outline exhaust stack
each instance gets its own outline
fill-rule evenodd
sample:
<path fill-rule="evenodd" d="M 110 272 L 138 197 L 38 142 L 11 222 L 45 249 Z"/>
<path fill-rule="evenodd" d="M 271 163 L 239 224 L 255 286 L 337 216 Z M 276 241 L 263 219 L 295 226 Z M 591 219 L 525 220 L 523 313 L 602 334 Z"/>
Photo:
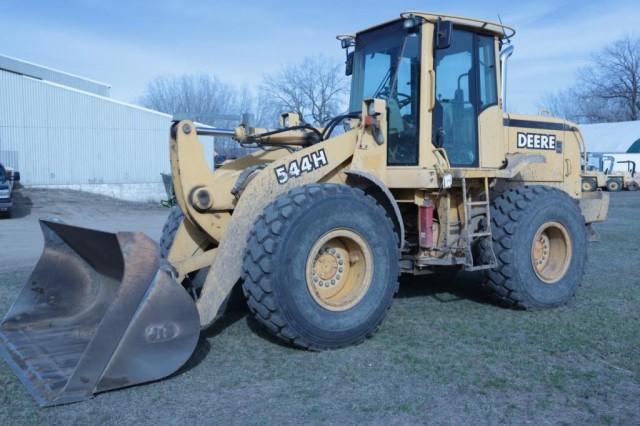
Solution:
<path fill-rule="evenodd" d="M 501 83 L 502 103 L 504 112 L 508 112 L 507 105 L 507 78 L 508 60 L 514 51 L 514 46 L 511 44 L 506 44 L 500 53 L 501 73 Z"/>

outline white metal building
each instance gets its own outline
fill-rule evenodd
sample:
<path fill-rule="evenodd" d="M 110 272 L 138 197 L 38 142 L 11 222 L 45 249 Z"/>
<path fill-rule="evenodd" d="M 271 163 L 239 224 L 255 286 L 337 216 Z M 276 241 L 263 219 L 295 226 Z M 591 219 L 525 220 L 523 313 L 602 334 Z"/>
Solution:
<path fill-rule="evenodd" d="M 627 171 L 627 163 L 617 163 L 623 161 L 634 161 L 640 172 L 640 121 L 630 121 L 625 122 L 604 123 L 580 125 L 580 129 L 584 137 L 586 146 L 589 153 L 589 165 L 594 166 L 600 169 L 604 168 L 603 156 L 613 157 L 613 168 L 617 171 Z"/>
<path fill-rule="evenodd" d="M 13 58 L 0 55 L 0 162 L 21 171 L 21 184 L 27 186 L 77 189 L 131 200 L 148 201 L 166 198 L 160 174 L 170 172 L 168 141 L 172 116 L 109 98 L 110 85 L 105 84 Z M 206 157 L 213 163 L 213 143 L 205 143 Z"/>
<path fill-rule="evenodd" d="M 580 125 L 580 129 L 584 137 L 588 152 L 601 153 L 628 153 L 630 148 L 640 145 L 640 121 L 629 121 L 627 122 L 604 123 Z M 634 149 L 633 152 L 639 152 Z"/>

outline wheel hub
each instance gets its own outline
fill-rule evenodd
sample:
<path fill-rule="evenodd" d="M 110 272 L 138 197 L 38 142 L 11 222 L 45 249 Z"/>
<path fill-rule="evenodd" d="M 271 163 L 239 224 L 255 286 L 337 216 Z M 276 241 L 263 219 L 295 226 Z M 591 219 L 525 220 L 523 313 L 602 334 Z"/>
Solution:
<path fill-rule="evenodd" d="M 373 265 L 371 251 L 367 243 L 357 234 L 351 230 L 339 229 L 327 233 L 319 239 L 309 253 L 307 263 L 307 285 L 310 293 L 317 303 L 327 309 L 336 311 L 345 310 L 356 304 L 366 293 L 371 282 Z"/>
<path fill-rule="evenodd" d="M 320 250 L 320 251 L 316 257 L 313 267 L 313 273 L 314 283 L 321 286 L 335 285 L 337 281 L 341 280 L 344 269 L 344 262 L 343 255 L 334 248 L 325 245 Z"/>
<path fill-rule="evenodd" d="M 560 280 L 565 274 L 569 267 L 572 256 L 572 243 L 568 232 L 564 226 L 557 222 L 548 222 L 540 226 L 536 233 L 532 243 L 531 254 L 531 260 L 534 271 L 540 280 L 547 284 L 552 284 Z"/>
<path fill-rule="evenodd" d="M 549 239 L 546 234 L 542 234 L 534 243 L 534 262 L 538 268 L 544 267 L 544 265 L 548 262 L 549 258 Z"/>

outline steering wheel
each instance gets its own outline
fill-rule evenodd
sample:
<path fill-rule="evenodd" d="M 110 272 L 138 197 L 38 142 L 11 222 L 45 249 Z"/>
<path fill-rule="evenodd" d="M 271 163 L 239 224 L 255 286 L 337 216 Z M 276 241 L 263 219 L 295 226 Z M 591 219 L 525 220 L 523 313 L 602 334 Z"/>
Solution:
<path fill-rule="evenodd" d="M 412 103 L 412 97 L 409 95 L 401 92 L 397 92 L 396 95 L 398 106 L 401 109 L 408 105 Z M 376 96 L 382 99 L 389 99 L 389 88 L 387 87 L 380 91 Z"/>

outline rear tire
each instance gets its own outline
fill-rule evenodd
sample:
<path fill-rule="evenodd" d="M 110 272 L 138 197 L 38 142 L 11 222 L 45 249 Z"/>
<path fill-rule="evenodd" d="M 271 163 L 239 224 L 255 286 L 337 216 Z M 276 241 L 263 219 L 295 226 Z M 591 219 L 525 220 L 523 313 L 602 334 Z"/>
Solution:
<path fill-rule="evenodd" d="M 178 229 L 184 218 L 184 216 L 179 206 L 172 207 L 163 228 L 159 244 L 160 246 L 160 256 L 164 259 L 168 258 L 168 254 Z"/>
<path fill-rule="evenodd" d="M 485 273 L 485 288 L 494 295 L 498 302 L 506 306 L 519 309 L 543 309 L 564 305 L 573 297 L 582 280 L 586 259 L 586 229 L 584 219 L 577 203 L 563 191 L 545 186 L 523 186 L 506 192 L 492 201 L 491 213 L 492 217 L 493 248 L 498 266 Z M 490 262 L 490 252 L 486 242 L 480 246 L 483 262 Z"/>
<path fill-rule="evenodd" d="M 621 182 L 617 179 L 608 179 L 606 183 L 606 189 L 611 192 L 617 192 L 622 190 L 622 186 Z"/>
<path fill-rule="evenodd" d="M 636 191 L 640 188 L 639 187 L 638 183 L 634 182 L 633 182 L 629 184 L 627 189 L 630 191 Z"/>
<path fill-rule="evenodd" d="M 163 259 L 168 259 L 169 253 L 178 229 L 184 219 L 184 215 L 178 205 L 172 206 L 172 208 L 163 227 L 162 234 L 159 244 L 160 248 L 160 257 Z M 200 289 L 202 288 L 209 270 L 209 266 L 187 274 L 186 278 L 182 281 L 182 285 L 187 288 Z"/>
<path fill-rule="evenodd" d="M 243 267 L 243 289 L 249 308 L 259 322 L 280 339 L 299 347 L 315 350 L 332 349 L 359 343 L 374 333 L 386 315 L 398 286 L 399 264 L 399 245 L 392 221 L 377 202 L 360 190 L 343 185 L 329 184 L 313 184 L 294 189 L 280 196 L 266 208 L 256 222 L 248 240 Z"/>

